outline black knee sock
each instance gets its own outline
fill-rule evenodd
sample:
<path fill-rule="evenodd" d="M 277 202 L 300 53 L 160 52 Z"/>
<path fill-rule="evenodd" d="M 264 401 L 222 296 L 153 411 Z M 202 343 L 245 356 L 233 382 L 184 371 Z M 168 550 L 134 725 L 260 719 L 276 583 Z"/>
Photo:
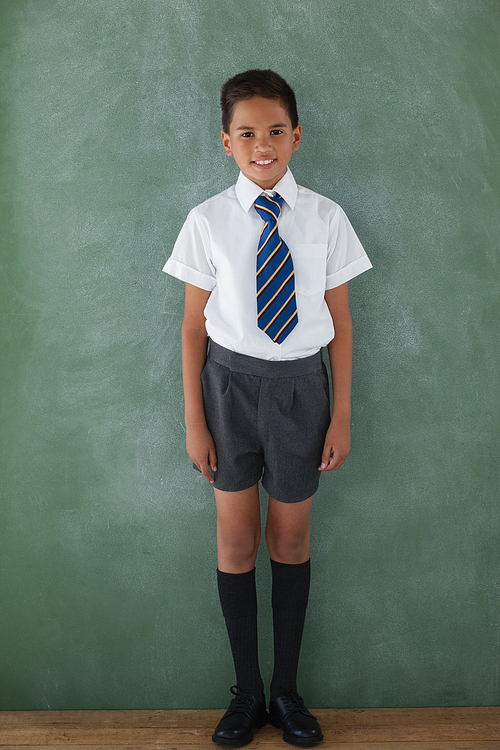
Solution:
<path fill-rule="evenodd" d="M 225 620 L 232 652 L 236 674 L 236 683 L 244 691 L 250 691 L 257 699 L 264 700 L 263 683 L 260 672 L 258 658 L 257 625 L 257 603 L 255 579 L 255 569 L 247 573 L 239 574 L 225 573 L 217 570 L 217 576 L 219 593 L 222 610 Z"/>
<path fill-rule="evenodd" d="M 284 564 L 271 560 L 272 572 L 272 595 L 274 638 L 274 669 L 271 687 L 270 699 L 273 700 L 284 692 L 297 690 L 296 681 L 298 664 L 310 584 L 310 561 L 300 564 Z"/>

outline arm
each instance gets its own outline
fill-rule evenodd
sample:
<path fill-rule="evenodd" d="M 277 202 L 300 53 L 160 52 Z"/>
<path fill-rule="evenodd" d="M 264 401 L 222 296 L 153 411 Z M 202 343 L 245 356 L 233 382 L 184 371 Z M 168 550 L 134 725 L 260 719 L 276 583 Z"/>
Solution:
<path fill-rule="evenodd" d="M 338 287 L 325 291 L 325 299 L 334 323 L 335 335 L 328 345 L 333 392 L 333 408 L 331 422 L 326 436 L 320 469 L 329 471 L 338 469 L 345 461 L 349 453 L 351 444 L 350 435 L 352 360 L 352 323 L 349 310 L 348 293 L 348 286 L 347 282 Z"/>
<path fill-rule="evenodd" d="M 216 472 L 216 457 L 214 443 L 206 425 L 201 380 L 201 373 L 206 361 L 208 339 L 205 324 L 204 309 L 211 293 L 186 282 L 185 289 L 185 306 L 182 327 L 182 362 L 185 409 L 186 439 L 186 448 L 189 456 L 205 477 L 213 484 L 214 480 L 209 471 L 209 467 Z"/>

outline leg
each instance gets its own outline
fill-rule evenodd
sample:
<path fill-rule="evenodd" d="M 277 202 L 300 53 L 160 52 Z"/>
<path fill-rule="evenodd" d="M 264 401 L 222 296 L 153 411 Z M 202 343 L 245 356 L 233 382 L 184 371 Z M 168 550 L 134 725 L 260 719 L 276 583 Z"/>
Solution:
<path fill-rule="evenodd" d="M 297 690 L 296 679 L 301 643 L 309 592 L 310 577 L 309 544 L 310 538 L 309 519 L 313 497 L 299 503 L 281 503 L 270 497 L 266 530 L 266 537 L 272 565 L 272 595 L 274 634 L 274 671 L 271 686 L 271 701 L 284 693 Z"/>
<path fill-rule="evenodd" d="M 302 636 L 309 593 L 310 577 L 309 543 L 310 539 L 309 519 L 313 497 L 299 503 L 281 503 L 270 497 L 266 533 L 266 537 L 271 558 L 272 574 L 272 594 L 274 637 L 274 669 L 271 687 L 270 721 L 274 725 L 283 729 L 283 736 L 289 743 L 305 746 L 317 744 L 322 738 L 321 729 L 316 721 L 307 710 L 297 691 L 296 679 Z"/>
<path fill-rule="evenodd" d="M 235 667 L 237 686 L 231 689 L 235 696 L 228 711 L 219 722 L 212 739 L 219 744 L 244 745 L 253 739 L 253 729 L 263 726 L 267 721 L 263 685 L 258 662 L 257 617 L 257 603 L 255 581 L 255 563 L 260 537 L 260 510 L 258 485 L 241 492 L 225 492 L 215 489 L 217 509 L 218 569 L 217 573 L 220 601 L 227 628 Z"/>
<path fill-rule="evenodd" d="M 254 569 L 261 533 L 260 510 L 258 488 L 257 484 L 242 492 L 226 492 L 214 489 L 217 507 L 217 531 L 218 567 L 221 572 L 237 574 L 245 573 Z"/>
<path fill-rule="evenodd" d="M 299 503 L 287 503 L 279 502 L 270 497 L 269 502 L 266 529 L 266 541 L 271 559 L 277 562 L 288 564 L 298 564 L 306 562 L 309 558 L 310 529 L 309 522 L 313 496 Z"/>

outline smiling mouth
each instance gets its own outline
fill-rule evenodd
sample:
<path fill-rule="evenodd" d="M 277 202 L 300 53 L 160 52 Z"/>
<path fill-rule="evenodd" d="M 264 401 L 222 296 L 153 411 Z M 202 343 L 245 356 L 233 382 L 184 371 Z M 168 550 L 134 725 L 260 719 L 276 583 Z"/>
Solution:
<path fill-rule="evenodd" d="M 268 159 L 266 160 L 255 160 L 254 163 L 260 166 L 266 166 L 276 161 L 276 159 Z"/>

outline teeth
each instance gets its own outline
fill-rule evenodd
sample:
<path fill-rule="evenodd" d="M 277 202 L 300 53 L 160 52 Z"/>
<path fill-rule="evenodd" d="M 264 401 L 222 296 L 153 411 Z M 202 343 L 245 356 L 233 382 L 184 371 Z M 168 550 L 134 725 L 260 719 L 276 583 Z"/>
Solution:
<path fill-rule="evenodd" d="M 266 165 L 271 163 L 275 160 L 273 159 L 268 159 L 270 160 L 265 160 L 257 161 L 254 163 L 261 165 Z"/>

